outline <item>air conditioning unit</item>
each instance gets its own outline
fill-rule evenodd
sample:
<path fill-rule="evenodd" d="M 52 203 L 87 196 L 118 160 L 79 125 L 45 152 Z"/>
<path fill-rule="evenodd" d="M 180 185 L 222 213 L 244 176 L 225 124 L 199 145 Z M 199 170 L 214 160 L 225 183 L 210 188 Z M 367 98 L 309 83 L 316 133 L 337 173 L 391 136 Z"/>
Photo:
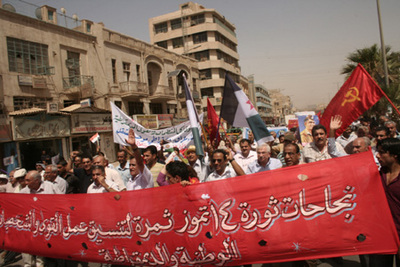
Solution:
<path fill-rule="evenodd" d="M 47 113 L 55 113 L 59 112 L 59 104 L 55 102 L 50 102 L 48 103 L 47 104 Z"/>

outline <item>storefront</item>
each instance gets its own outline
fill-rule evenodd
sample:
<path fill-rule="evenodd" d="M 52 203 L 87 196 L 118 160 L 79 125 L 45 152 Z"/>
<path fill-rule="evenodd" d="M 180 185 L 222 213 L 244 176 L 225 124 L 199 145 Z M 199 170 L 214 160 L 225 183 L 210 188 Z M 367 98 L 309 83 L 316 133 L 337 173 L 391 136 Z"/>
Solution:
<path fill-rule="evenodd" d="M 2 160 L 0 163 L 1 173 L 8 173 L 12 170 L 18 167 L 18 163 L 16 149 L 16 144 L 17 143 L 13 142 L 10 125 L 4 114 L 0 114 L 0 156 Z"/>
<path fill-rule="evenodd" d="M 112 162 L 116 161 L 116 154 L 117 148 L 113 141 L 111 117 L 111 111 L 101 109 L 94 107 L 83 107 L 79 104 L 75 104 L 60 111 L 70 113 L 71 117 L 71 132 L 70 145 L 71 151 L 80 151 L 86 154 L 95 155 L 98 143 L 93 144 L 90 139 L 94 134 L 99 133 L 100 137 L 100 151 L 104 153 L 111 163 Z"/>
<path fill-rule="evenodd" d="M 45 109 L 32 108 L 13 112 L 10 113 L 12 125 L 12 133 L 16 146 L 18 165 L 28 169 L 34 169 L 36 162 L 42 161 L 42 154 L 49 156 L 53 163 L 62 157 L 67 157 L 68 150 L 67 150 L 70 133 L 70 118 L 68 114 L 58 113 L 47 114 Z"/>

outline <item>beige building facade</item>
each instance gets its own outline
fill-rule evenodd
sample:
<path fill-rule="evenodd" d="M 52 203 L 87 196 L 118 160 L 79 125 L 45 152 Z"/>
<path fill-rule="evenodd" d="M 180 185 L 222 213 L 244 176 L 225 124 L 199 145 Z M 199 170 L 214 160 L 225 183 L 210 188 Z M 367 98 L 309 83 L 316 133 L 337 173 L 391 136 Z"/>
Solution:
<path fill-rule="evenodd" d="M 241 70 L 239 66 L 239 55 L 237 51 L 238 40 L 235 31 L 235 26 L 214 9 L 208 9 L 196 3 L 190 2 L 180 5 L 177 11 L 149 19 L 149 30 L 151 43 L 177 53 L 186 55 L 199 61 L 199 73 L 202 102 L 202 106 L 205 110 L 207 103 L 207 97 L 209 97 L 217 112 L 219 113 L 222 101 L 225 73 L 227 73 L 244 89 L 248 89 L 247 78 L 241 77 Z"/>
<path fill-rule="evenodd" d="M 87 152 L 94 152 L 88 138 L 97 132 L 101 135 L 101 148 L 111 161 L 115 160 L 116 148 L 113 142 L 111 123 L 110 102 L 114 103 L 129 115 L 166 115 L 177 121 L 187 120 L 185 99 L 182 93 L 182 72 L 187 76 L 198 110 L 201 105 L 200 97 L 198 61 L 105 28 L 103 24 L 69 17 L 69 28 L 59 22 L 67 21 L 67 16 L 48 6 L 37 7 L 31 15 L 15 13 L 10 5 L 5 8 L 0 8 L 0 39 L 4 43 L 0 47 L 0 116 L 0 156 L 13 160 L 13 165 L 1 166 L 22 166 L 30 168 L 40 159 L 40 151 L 66 157 L 71 150 L 81 149 Z M 31 156 L 29 160 L 24 154 Z"/>
<path fill-rule="evenodd" d="M 271 100 L 273 117 L 273 122 L 276 126 L 285 124 L 285 116 L 293 114 L 293 105 L 290 96 L 284 95 L 281 91 L 280 89 L 268 89 L 268 92 Z"/>

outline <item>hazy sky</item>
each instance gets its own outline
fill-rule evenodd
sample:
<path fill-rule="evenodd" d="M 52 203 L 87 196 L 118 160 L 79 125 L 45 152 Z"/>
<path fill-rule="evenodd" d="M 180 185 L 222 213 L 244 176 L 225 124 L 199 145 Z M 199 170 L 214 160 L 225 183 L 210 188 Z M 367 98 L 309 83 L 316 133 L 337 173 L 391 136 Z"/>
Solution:
<path fill-rule="evenodd" d="M 256 0 L 252 1 L 238 0 L 200 0 L 194 1 L 208 8 L 214 8 L 236 26 L 240 59 L 239 63 L 245 76 L 254 74 L 256 83 L 262 84 L 268 89 L 278 88 L 291 97 L 296 107 L 304 107 L 311 104 L 328 103 L 344 82 L 344 75 L 339 75 L 349 53 L 361 48 L 368 47 L 376 43 L 380 45 L 376 0 Z M 85 18 L 97 22 L 103 22 L 105 27 L 147 42 L 150 42 L 148 24 L 149 18 L 178 10 L 180 4 L 188 1 L 161 0 L 24 0 L 37 5 L 48 5 L 59 9 L 64 6 L 69 16 L 77 14 L 80 20 Z M 393 50 L 400 51 L 400 0 L 380 0 L 381 11 L 385 44 L 391 46 Z"/>

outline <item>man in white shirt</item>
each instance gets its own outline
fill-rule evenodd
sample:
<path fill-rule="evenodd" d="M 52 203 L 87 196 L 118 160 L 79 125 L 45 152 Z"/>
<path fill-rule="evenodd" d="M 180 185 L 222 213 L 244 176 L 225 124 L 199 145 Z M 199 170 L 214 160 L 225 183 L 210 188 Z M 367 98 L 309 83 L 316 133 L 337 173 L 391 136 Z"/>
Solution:
<path fill-rule="evenodd" d="M 106 179 L 106 175 L 104 166 L 98 165 L 96 165 L 92 167 L 92 177 L 94 182 L 88 187 L 87 192 L 88 193 L 99 193 L 114 192 L 118 192 L 119 190 L 118 185 L 109 179 Z"/>
<path fill-rule="evenodd" d="M 185 153 L 186 157 L 190 166 L 196 171 L 197 175 L 198 178 L 200 182 L 204 182 L 206 178 L 208 175 L 208 171 L 207 164 L 201 161 L 198 157 L 196 153 L 196 147 L 192 145 L 185 151 Z"/>
<path fill-rule="evenodd" d="M 222 149 L 218 149 L 213 152 L 211 159 L 211 165 L 214 170 L 207 178 L 206 181 L 214 181 L 228 178 L 238 176 L 244 175 L 245 174 L 243 170 L 235 160 L 232 156 L 232 154 L 229 149 L 226 151 Z M 227 166 L 228 161 L 232 164 L 232 168 Z"/>
<path fill-rule="evenodd" d="M 111 181 L 117 184 L 119 189 L 119 191 L 124 191 L 127 189 L 126 188 L 125 184 L 120 175 L 117 171 L 108 167 L 108 163 L 104 156 L 100 155 L 98 155 L 93 158 L 93 165 L 98 166 L 103 166 L 105 170 L 105 175 L 106 179 Z"/>
<path fill-rule="evenodd" d="M 313 139 L 314 141 L 306 145 L 303 150 L 304 161 L 307 163 L 334 158 L 346 155 L 345 151 L 343 149 L 340 144 L 335 142 L 335 134 L 336 130 L 340 128 L 342 124 L 341 117 L 340 115 L 336 115 L 331 118 L 329 138 L 327 138 L 327 131 L 325 127 L 320 124 L 313 127 L 312 131 Z"/>
<path fill-rule="evenodd" d="M 55 185 L 60 189 L 61 193 L 65 194 L 67 190 L 68 184 L 65 180 L 58 175 L 58 170 L 57 166 L 51 165 L 47 165 L 45 168 L 44 176 L 44 180 L 52 183 Z"/>
<path fill-rule="evenodd" d="M 48 181 L 42 181 L 42 177 L 38 171 L 30 171 L 26 174 L 25 179 L 26 186 L 18 193 L 33 194 L 63 194 L 56 185 Z M 30 266 L 45 267 L 45 258 L 41 256 L 32 255 L 24 253 L 22 253 L 22 257 L 24 261 L 24 266 Z"/>
<path fill-rule="evenodd" d="M 257 152 L 251 150 L 251 145 L 250 140 L 246 139 L 241 139 L 240 143 L 240 148 L 241 152 L 237 153 L 234 157 L 234 158 L 239 165 L 243 170 L 246 173 L 248 169 L 248 165 L 257 159 Z"/>
<path fill-rule="evenodd" d="M 132 158 L 129 163 L 131 177 L 127 183 L 127 189 L 128 191 L 154 187 L 154 183 L 152 175 L 148 167 L 144 164 L 142 156 L 136 143 L 135 135 L 132 127 L 129 131 L 128 138 L 126 141 L 131 147 L 133 151 L 132 155 L 131 153 Z"/>
<path fill-rule="evenodd" d="M 130 177 L 129 163 L 127 159 L 127 152 L 123 150 L 121 150 L 117 152 L 117 159 L 119 163 L 119 164 L 116 168 L 116 169 L 120 175 L 126 187 L 126 185 Z"/>
<path fill-rule="evenodd" d="M 250 174 L 265 171 L 281 168 L 282 164 L 280 160 L 273 158 L 271 158 L 271 149 L 269 145 L 265 143 L 260 146 L 257 147 L 257 160 L 256 160 L 249 164 L 247 173 L 245 174 Z"/>

